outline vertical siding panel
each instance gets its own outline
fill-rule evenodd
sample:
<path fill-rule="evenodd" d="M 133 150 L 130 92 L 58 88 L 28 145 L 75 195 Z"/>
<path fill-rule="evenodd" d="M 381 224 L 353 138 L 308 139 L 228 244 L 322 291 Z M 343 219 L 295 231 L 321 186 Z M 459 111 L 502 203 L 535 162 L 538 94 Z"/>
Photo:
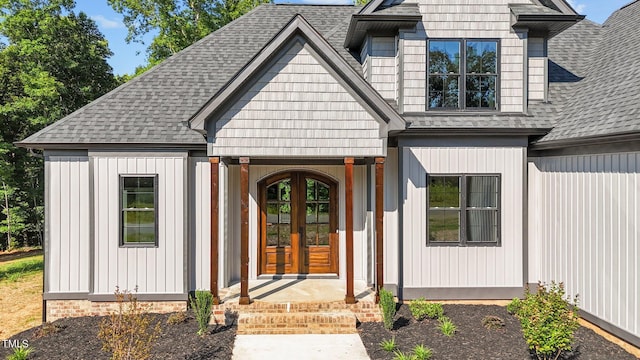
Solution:
<path fill-rule="evenodd" d="M 146 267 L 145 269 L 146 287 L 146 291 L 153 293 L 157 293 L 158 281 L 164 280 L 160 277 L 158 277 L 157 260 L 156 258 L 158 250 L 154 248 L 144 248 L 145 262 Z M 144 171 L 149 174 L 155 174 L 157 173 L 156 169 L 155 158 L 146 157 L 144 163 Z M 159 212 L 159 209 L 155 210 Z M 158 206 L 159 208 L 159 201 Z"/>
<path fill-rule="evenodd" d="M 640 153 L 633 153 L 568 156 L 534 159 L 535 164 L 542 170 L 539 178 L 530 175 L 530 186 L 535 187 L 538 181 L 543 185 L 541 204 L 537 205 L 543 217 L 541 233 L 548 234 L 541 238 L 544 251 L 540 259 L 544 275 L 542 280 L 565 280 L 569 295 L 580 294 L 580 306 L 586 311 L 620 328 L 638 336 L 638 283 L 636 275 L 638 271 L 638 224 L 639 180 L 638 167 Z M 551 273 L 544 269 L 552 269 Z"/>
<path fill-rule="evenodd" d="M 70 199 L 75 189 L 71 189 L 70 176 L 70 165 L 68 161 L 60 161 L 60 179 L 61 193 L 65 195 L 60 197 L 60 206 L 59 210 L 60 214 L 60 245 L 59 249 L 60 259 L 59 273 L 60 289 L 63 292 L 69 292 L 70 268 L 70 258 L 69 256 L 70 244 L 69 240 L 71 235 L 71 222 L 69 210 L 71 205 Z"/>
<path fill-rule="evenodd" d="M 53 159 L 50 166 L 50 182 L 49 200 L 49 216 L 48 223 L 50 227 L 49 257 L 48 261 L 50 266 L 48 275 L 49 281 L 49 292 L 61 292 L 60 275 L 62 238 L 61 229 L 61 196 L 62 192 L 61 185 L 61 162 Z"/>
<path fill-rule="evenodd" d="M 79 274 L 79 286 L 78 290 L 82 292 L 88 292 L 90 280 L 89 278 L 90 270 L 90 263 L 89 259 L 91 255 L 89 246 L 90 242 L 90 232 L 89 225 L 91 221 L 90 216 L 91 212 L 89 207 L 91 203 L 90 201 L 89 186 L 89 163 L 88 158 L 84 158 L 81 163 L 79 178 L 80 186 L 80 198 L 81 210 L 79 214 L 79 223 L 81 227 L 79 238 L 79 261 L 80 265 Z"/>

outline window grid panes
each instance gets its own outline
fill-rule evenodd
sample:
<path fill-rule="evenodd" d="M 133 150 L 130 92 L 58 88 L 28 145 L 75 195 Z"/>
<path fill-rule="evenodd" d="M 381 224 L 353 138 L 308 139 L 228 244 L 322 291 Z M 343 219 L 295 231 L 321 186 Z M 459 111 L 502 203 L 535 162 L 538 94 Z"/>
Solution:
<path fill-rule="evenodd" d="M 282 247 L 291 246 L 291 179 L 287 178 L 277 182 L 267 187 L 267 224 L 266 228 L 267 246 Z"/>
<path fill-rule="evenodd" d="M 445 109 L 482 109 L 497 110 L 498 68 L 498 40 L 462 40 L 430 40 L 428 46 L 428 98 L 427 105 L 430 110 Z"/>
<path fill-rule="evenodd" d="M 157 209 L 156 176 L 121 176 L 121 203 L 122 245 L 156 245 L 157 241 L 157 226 L 156 213 Z"/>
<path fill-rule="evenodd" d="M 482 245 L 499 245 L 500 239 L 500 177 L 496 175 L 472 175 L 463 174 L 459 175 L 428 175 L 428 244 L 455 245 L 463 246 Z"/>
<path fill-rule="evenodd" d="M 305 235 L 307 246 L 329 246 L 330 218 L 329 214 L 330 200 L 330 186 L 314 179 L 306 178 L 306 233 Z"/>

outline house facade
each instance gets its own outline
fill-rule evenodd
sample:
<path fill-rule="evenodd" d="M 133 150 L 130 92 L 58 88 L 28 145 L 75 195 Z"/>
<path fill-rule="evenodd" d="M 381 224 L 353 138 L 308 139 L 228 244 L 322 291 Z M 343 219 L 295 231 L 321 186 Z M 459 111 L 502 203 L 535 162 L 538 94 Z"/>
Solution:
<path fill-rule="evenodd" d="M 603 27 L 585 20 L 562 0 L 373 1 L 364 6 L 263 5 L 90 104 L 21 142 L 21 146 L 44 150 L 46 188 L 45 287 L 43 296 L 48 319 L 71 316 L 74 311 L 112 302 L 114 288 L 138 289 L 138 298 L 162 310 L 185 308 L 189 291 L 205 288 L 218 299 L 219 290 L 240 282 L 240 304 L 250 304 L 249 283 L 254 280 L 293 277 L 330 277 L 345 284 L 345 303 L 357 302 L 353 282 L 390 289 L 401 299 L 508 299 L 522 295 L 525 286 L 542 281 L 564 281 L 568 294 L 579 294 L 584 317 L 631 342 L 640 345 L 639 211 L 640 195 L 640 116 L 637 111 L 640 90 L 633 80 L 639 70 L 634 42 L 640 35 L 629 26 L 640 19 L 640 5 L 636 1 L 615 13 Z"/>

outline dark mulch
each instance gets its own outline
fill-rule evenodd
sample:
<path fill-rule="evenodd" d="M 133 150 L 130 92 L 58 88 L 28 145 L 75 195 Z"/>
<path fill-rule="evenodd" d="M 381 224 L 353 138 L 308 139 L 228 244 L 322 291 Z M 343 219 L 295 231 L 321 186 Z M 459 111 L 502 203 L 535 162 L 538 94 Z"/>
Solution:
<path fill-rule="evenodd" d="M 152 324 L 159 320 L 162 328 L 159 339 L 153 344 L 152 353 L 152 359 L 187 359 L 191 360 L 206 359 L 231 359 L 236 330 L 235 324 L 230 326 L 210 326 L 208 332 L 201 337 L 196 334 L 198 328 L 197 323 L 191 314 L 184 322 L 171 325 L 166 323 L 170 314 L 153 314 Z M 53 323 L 60 331 L 40 337 L 34 336 L 40 327 L 29 329 L 12 337 L 11 339 L 29 340 L 29 347 L 34 349 L 28 359 L 109 359 L 111 354 L 101 351 L 102 344 L 98 337 L 99 325 L 104 317 L 83 317 L 58 320 Z M 3 347 L 0 342 L 0 359 L 4 359 L 12 351 Z"/>
<path fill-rule="evenodd" d="M 407 305 L 400 305 L 395 319 L 394 330 L 388 332 L 381 323 L 363 323 L 358 327 L 361 338 L 370 357 L 374 360 L 393 359 L 394 353 L 381 350 L 380 342 L 394 337 L 400 351 L 408 353 L 417 345 L 422 344 L 433 350 L 433 359 L 532 359 L 522 335 L 521 327 L 518 320 L 507 312 L 505 307 L 478 305 L 444 305 L 445 313 L 459 329 L 451 338 L 440 333 L 437 320 L 424 320 L 419 322 L 414 319 Z M 581 327 L 575 334 L 574 353 L 564 355 L 563 359 L 600 359 L 613 360 L 636 359 L 631 354 L 588 329 Z M 504 320 L 505 326 L 499 329 L 485 329 L 481 320 L 488 315 L 496 316 Z"/>

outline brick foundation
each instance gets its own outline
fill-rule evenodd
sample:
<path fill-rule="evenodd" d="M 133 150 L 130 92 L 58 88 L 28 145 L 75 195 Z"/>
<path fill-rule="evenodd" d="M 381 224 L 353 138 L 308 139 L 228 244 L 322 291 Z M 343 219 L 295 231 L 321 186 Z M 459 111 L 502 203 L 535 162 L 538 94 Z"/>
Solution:
<path fill-rule="evenodd" d="M 54 321 L 63 318 L 89 316 L 106 316 L 118 310 L 118 302 L 99 302 L 84 300 L 47 300 L 46 305 L 46 313 L 47 321 Z M 138 304 L 146 308 L 146 311 L 153 313 L 166 313 L 182 311 L 186 310 L 187 306 L 187 301 L 138 301 Z"/>

